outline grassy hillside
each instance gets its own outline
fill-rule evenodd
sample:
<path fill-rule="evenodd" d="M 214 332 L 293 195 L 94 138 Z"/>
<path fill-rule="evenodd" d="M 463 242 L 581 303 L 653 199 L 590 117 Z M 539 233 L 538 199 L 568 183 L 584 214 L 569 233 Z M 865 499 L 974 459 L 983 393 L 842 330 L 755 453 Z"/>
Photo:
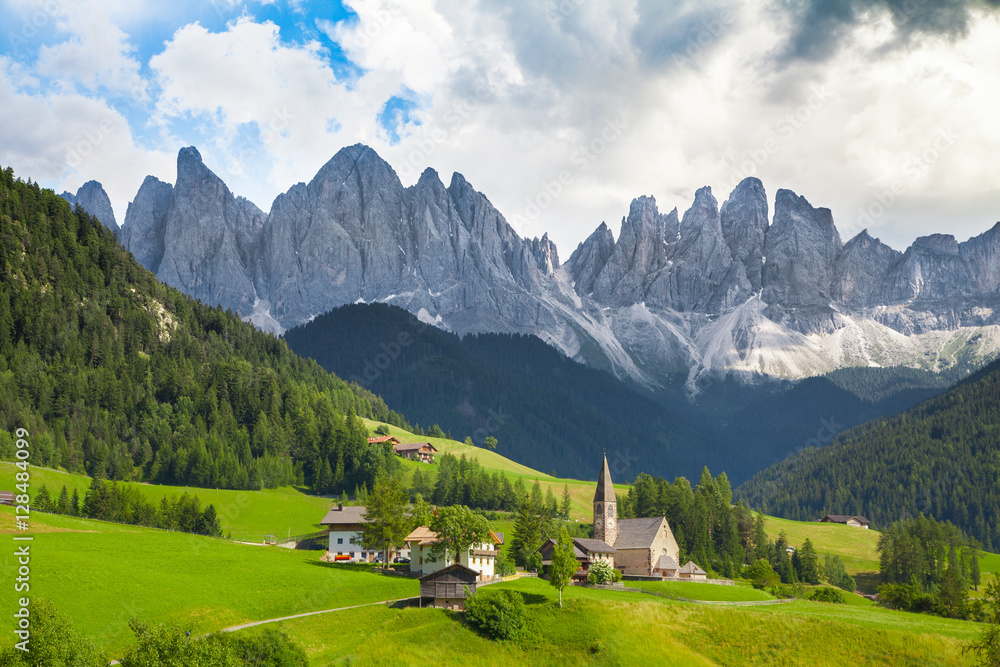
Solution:
<path fill-rule="evenodd" d="M 959 665 L 958 641 L 973 638 L 979 631 L 975 624 L 875 608 L 805 602 L 750 608 L 709 607 L 634 593 L 567 588 L 565 610 L 555 607 L 556 592 L 544 581 L 530 579 L 495 585 L 522 591 L 528 604 L 531 637 L 507 644 L 487 641 L 464 624 L 462 615 L 433 609 L 395 609 L 380 605 L 285 622 L 277 624 L 306 648 L 314 665 L 375 664 L 392 661 L 449 665 L 490 664 L 512 659 L 532 660 L 532 664 L 636 664 L 667 659 L 669 664 L 872 664 Z M 114 653 L 132 640 L 125 624 L 134 615 L 153 622 L 174 620 L 198 633 L 249 621 L 413 595 L 418 587 L 416 581 L 379 576 L 360 568 L 321 564 L 313 554 L 229 543 L 218 539 L 48 515 L 33 516 L 32 595 L 51 599 L 72 618 L 77 628 Z M 669 591 L 686 597 L 731 598 L 765 597 L 749 588 L 689 585 Z M 0 534 L 13 532 L 11 508 L 1 507 Z M 13 613 L 13 590 L 0 594 L 0 615 Z M 5 576 L 13 570 L 12 556 L 1 558 Z"/>
<path fill-rule="evenodd" d="M 66 517 L 39 514 L 32 517 L 34 540 L 31 544 L 31 596 L 50 599 L 73 619 L 76 628 L 110 650 L 118 648 L 131 639 L 127 624 L 132 615 L 155 621 L 174 620 L 201 633 L 240 623 L 322 609 L 415 595 L 419 587 L 415 580 L 373 576 L 363 567 L 320 563 L 319 553 L 239 544 L 201 536 Z M 0 596 L 0 616 L 12 618 L 15 594 L 11 585 Z M 14 533 L 12 507 L 0 506 L 0 534 Z M 8 553 L 2 560 L 5 579 L 13 580 L 13 557 Z"/>

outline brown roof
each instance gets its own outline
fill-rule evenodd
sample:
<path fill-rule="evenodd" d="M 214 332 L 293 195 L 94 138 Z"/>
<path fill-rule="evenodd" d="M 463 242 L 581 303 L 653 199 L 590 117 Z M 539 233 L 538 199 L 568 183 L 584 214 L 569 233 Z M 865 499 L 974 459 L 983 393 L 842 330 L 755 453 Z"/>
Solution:
<path fill-rule="evenodd" d="M 388 435 L 386 436 L 368 437 L 368 444 L 376 444 L 388 441 L 395 443 L 401 442 L 394 436 Z"/>
<path fill-rule="evenodd" d="M 619 519 L 617 523 L 618 532 L 614 547 L 618 549 L 649 548 L 656 538 L 662 524 L 666 519 L 662 517 L 647 517 L 649 518 Z"/>
<path fill-rule="evenodd" d="M 606 454 L 603 459 L 602 467 L 597 481 L 597 485 L 594 498 L 594 502 L 615 502 L 616 498 L 606 456 Z"/>
<path fill-rule="evenodd" d="M 366 510 L 365 506 L 346 506 L 338 505 L 337 507 L 333 507 L 325 516 L 321 522 L 322 525 L 354 525 L 363 523 Z"/>
<path fill-rule="evenodd" d="M 438 541 L 438 534 L 426 526 L 419 526 L 410 533 L 404 540 L 405 544 L 413 542 L 422 546 L 434 544 Z M 496 545 L 503 545 L 503 534 L 490 530 L 490 541 Z"/>
<path fill-rule="evenodd" d="M 418 451 L 427 448 L 431 451 L 435 452 L 439 451 L 428 442 L 423 443 L 413 443 L 397 444 L 393 446 L 393 452 Z"/>
<path fill-rule="evenodd" d="M 863 524 L 871 524 L 864 516 L 850 515 L 826 515 L 820 521 L 827 521 L 839 523 L 846 523 L 850 520 L 854 519 Z"/>
<path fill-rule="evenodd" d="M 452 575 L 456 575 L 460 578 L 469 579 L 474 582 L 478 579 L 480 572 L 457 563 L 425 575 L 419 578 L 419 581 L 423 582 Z"/>

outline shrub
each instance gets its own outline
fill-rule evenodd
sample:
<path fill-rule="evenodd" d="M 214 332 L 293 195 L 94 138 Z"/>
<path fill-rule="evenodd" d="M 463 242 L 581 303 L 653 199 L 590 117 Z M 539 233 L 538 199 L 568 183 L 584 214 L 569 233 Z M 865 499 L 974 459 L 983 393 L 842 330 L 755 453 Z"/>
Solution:
<path fill-rule="evenodd" d="M 771 565 L 767 559 L 759 559 L 748 569 L 747 576 L 755 589 L 762 589 L 771 586 L 775 586 L 779 581 L 779 576 L 774 571 Z"/>
<path fill-rule="evenodd" d="M 834 603 L 844 604 L 845 600 L 842 592 L 837 589 L 829 587 L 822 587 L 814 590 L 809 594 L 807 599 L 816 601 Z"/>
<path fill-rule="evenodd" d="M 525 611 L 523 598 L 521 594 L 515 591 L 504 590 L 486 596 L 481 592 L 466 599 L 466 617 L 481 631 L 490 638 L 502 640 L 507 640 L 516 638 L 524 632 L 525 624 Z"/>
<path fill-rule="evenodd" d="M 605 561 L 598 561 L 591 564 L 589 568 L 588 582 L 592 584 L 607 584 L 615 581 L 614 576 L 615 570 Z"/>

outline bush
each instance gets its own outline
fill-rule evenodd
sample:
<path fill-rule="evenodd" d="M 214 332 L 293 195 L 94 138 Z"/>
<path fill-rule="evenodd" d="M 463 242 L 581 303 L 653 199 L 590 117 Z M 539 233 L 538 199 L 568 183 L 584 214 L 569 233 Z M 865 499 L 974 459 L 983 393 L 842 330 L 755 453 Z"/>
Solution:
<path fill-rule="evenodd" d="M 813 590 L 806 599 L 823 602 L 844 604 L 845 601 L 843 593 L 837 589 L 829 587 L 824 587 Z"/>
<path fill-rule="evenodd" d="M 589 568 L 588 582 L 592 584 L 607 584 L 615 581 L 615 570 L 605 561 L 598 561 L 591 564 Z"/>
<path fill-rule="evenodd" d="M 779 581 L 779 576 L 774 571 L 771 565 L 767 559 L 758 559 L 755 563 L 748 568 L 747 577 L 751 582 L 754 589 L 763 589 L 770 586 L 775 586 Z"/>
<path fill-rule="evenodd" d="M 236 633 L 227 635 L 231 640 L 237 656 L 247 665 L 252 665 L 256 667 L 307 667 L 309 663 L 305 651 L 283 632 L 272 628 L 268 628 L 257 634 Z"/>
<path fill-rule="evenodd" d="M 525 610 L 523 596 L 515 591 L 504 590 L 492 594 L 486 595 L 480 592 L 466 599 L 466 617 L 481 631 L 490 638 L 502 640 L 516 639 L 524 632 L 525 624 Z"/>

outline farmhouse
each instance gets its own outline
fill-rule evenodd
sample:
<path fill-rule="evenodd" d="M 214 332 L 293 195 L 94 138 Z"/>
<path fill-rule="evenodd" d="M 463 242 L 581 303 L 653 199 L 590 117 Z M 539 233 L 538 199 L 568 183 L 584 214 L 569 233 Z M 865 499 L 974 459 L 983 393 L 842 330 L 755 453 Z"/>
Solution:
<path fill-rule="evenodd" d="M 615 495 L 607 460 L 605 455 L 594 498 L 594 538 L 610 545 L 615 549 L 614 566 L 627 575 L 651 575 L 660 574 L 662 557 L 666 555 L 670 559 L 662 562 L 663 566 L 675 565 L 680 559 L 679 546 L 665 517 L 654 517 L 618 520 L 617 515 L 617 499 Z"/>
<path fill-rule="evenodd" d="M 420 578 L 420 589 L 421 607 L 425 599 L 432 600 L 432 606 L 442 608 L 457 610 L 464 610 L 466 597 L 475 594 L 479 573 L 459 564 L 454 564 L 447 567 L 425 575 Z"/>
<path fill-rule="evenodd" d="M 845 524 L 851 526 L 865 529 L 869 528 L 870 523 L 864 516 L 846 515 L 827 515 L 820 519 L 821 522 Z"/>
<path fill-rule="evenodd" d="M 405 538 L 405 543 L 410 551 L 410 571 L 425 574 L 433 573 L 452 566 L 455 562 L 450 552 L 447 558 L 431 555 L 432 547 L 439 542 L 437 534 L 426 526 L 419 526 Z M 491 580 L 495 573 L 495 560 L 503 543 L 503 534 L 491 530 L 490 537 L 486 542 L 479 544 L 460 554 L 459 564 L 476 572 L 479 580 Z"/>
<path fill-rule="evenodd" d="M 393 451 L 400 457 L 421 462 L 430 464 L 434 462 L 434 455 L 438 450 L 429 443 L 408 443 L 406 444 L 397 444 L 393 445 Z"/>
<path fill-rule="evenodd" d="M 400 440 L 394 436 L 385 435 L 387 436 L 377 436 L 368 438 L 368 444 L 374 444 L 389 443 L 393 445 L 400 444 Z"/>
<path fill-rule="evenodd" d="M 677 576 L 682 579 L 697 580 L 703 581 L 707 580 L 707 572 L 701 568 L 692 561 L 688 561 L 678 572 Z"/>
<path fill-rule="evenodd" d="M 599 561 L 603 561 L 614 567 L 615 556 L 618 552 L 602 540 L 593 539 L 573 538 L 574 550 L 580 569 L 573 575 L 575 579 L 586 580 L 591 564 Z M 549 538 L 539 549 L 542 559 L 543 567 L 551 565 L 553 552 L 557 544 L 557 540 Z"/>
<path fill-rule="evenodd" d="M 329 536 L 328 549 L 333 559 L 355 562 L 371 562 L 377 554 L 377 550 L 364 550 L 362 546 L 363 522 L 366 510 L 365 506 L 344 506 L 342 502 L 330 510 L 320 523 L 327 528 Z"/>

